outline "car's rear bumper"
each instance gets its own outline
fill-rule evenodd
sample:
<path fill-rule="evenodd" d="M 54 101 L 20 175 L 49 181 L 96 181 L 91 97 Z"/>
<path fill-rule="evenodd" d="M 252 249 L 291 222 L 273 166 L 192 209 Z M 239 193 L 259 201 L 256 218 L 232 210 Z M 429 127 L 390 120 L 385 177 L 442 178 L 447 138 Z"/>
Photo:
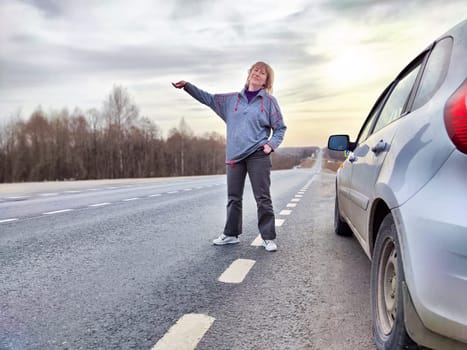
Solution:
<path fill-rule="evenodd" d="M 427 185 L 400 207 L 393 209 L 400 240 L 406 281 L 414 309 L 424 327 L 436 334 L 465 343 L 467 349 L 467 189 L 465 178 L 467 171 L 467 156 L 455 151 L 444 165 Z"/>
<path fill-rule="evenodd" d="M 404 282 L 402 291 L 404 306 L 404 321 L 407 332 L 412 339 L 419 344 L 435 350 L 443 350 L 447 349 L 454 350 L 463 350 L 467 349 L 467 344 L 451 338 L 446 337 L 431 331 L 424 326 L 413 305 L 413 302 L 408 291 L 407 285 Z"/>

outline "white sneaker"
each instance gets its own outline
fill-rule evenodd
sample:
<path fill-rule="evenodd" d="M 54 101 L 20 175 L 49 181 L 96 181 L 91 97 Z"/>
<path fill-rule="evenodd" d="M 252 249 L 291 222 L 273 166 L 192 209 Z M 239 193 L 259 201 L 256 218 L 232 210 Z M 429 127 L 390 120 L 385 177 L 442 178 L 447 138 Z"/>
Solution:
<path fill-rule="evenodd" d="M 277 251 L 277 246 L 274 240 L 263 240 L 262 246 L 263 245 L 265 247 L 266 251 L 272 252 Z"/>
<path fill-rule="evenodd" d="M 235 244 L 239 243 L 239 238 L 235 236 L 226 236 L 225 234 L 221 234 L 218 238 L 215 239 L 211 242 L 215 245 L 220 245 Z"/>

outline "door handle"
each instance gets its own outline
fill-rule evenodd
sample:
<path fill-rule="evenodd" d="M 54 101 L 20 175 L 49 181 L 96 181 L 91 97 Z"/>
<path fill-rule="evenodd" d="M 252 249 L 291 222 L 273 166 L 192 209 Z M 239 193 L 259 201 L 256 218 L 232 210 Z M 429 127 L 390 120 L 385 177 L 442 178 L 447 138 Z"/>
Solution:
<path fill-rule="evenodd" d="M 371 150 L 376 154 L 378 154 L 385 151 L 389 149 L 389 144 L 382 140 L 381 140 L 374 146 L 373 146 Z"/>

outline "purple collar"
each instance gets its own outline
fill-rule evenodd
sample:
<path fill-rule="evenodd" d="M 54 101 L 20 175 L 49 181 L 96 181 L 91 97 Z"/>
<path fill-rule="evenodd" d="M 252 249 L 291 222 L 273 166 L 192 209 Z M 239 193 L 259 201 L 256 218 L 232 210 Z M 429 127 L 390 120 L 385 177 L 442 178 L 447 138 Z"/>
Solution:
<path fill-rule="evenodd" d="M 250 91 L 246 89 L 245 90 L 245 94 L 248 100 L 248 102 L 252 102 L 251 101 L 261 90 L 262 89 L 255 91 Z"/>

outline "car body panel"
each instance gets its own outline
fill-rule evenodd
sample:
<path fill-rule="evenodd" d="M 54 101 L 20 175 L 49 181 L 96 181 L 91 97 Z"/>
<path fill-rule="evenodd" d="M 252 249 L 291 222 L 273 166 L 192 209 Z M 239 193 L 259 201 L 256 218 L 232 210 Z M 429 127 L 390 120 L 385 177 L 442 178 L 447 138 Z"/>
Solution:
<path fill-rule="evenodd" d="M 394 214 L 397 218 L 399 234 L 403 241 L 401 245 L 405 271 L 406 282 L 410 291 L 414 305 L 421 319 L 426 327 L 434 331 L 462 341 L 467 342 L 467 217 L 466 213 L 467 203 L 467 195 L 459 196 L 458 193 L 467 194 L 467 180 L 459 177 L 460 173 L 467 174 L 467 155 L 454 151 L 446 163 L 427 185 L 412 198 L 399 208 L 394 210 Z M 445 186 L 446 182 L 453 186 Z M 420 211 L 421 206 L 424 210 Z"/>
<path fill-rule="evenodd" d="M 392 123 L 377 133 L 372 135 L 355 149 L 353 153 L 355 160 L 350 165 L 352 169 L 349 188 L 348 187 L 349 201 L 347 209 L 343 214 L 350 222 L 354 232 L 363 243 L 364 250 L 369 254 L 369 242 L 368 235 L 370 202 L 373 202 L 376 195 L 374 185 L 377 181 L 383 162 L 390 150 L 380 152 L 376 153 L 371 150 L 376 144 L 382 140 L 390 144 L 397 130 L 397 123 Z M 342 173 L 340 176 L 342 180 Z"/>

